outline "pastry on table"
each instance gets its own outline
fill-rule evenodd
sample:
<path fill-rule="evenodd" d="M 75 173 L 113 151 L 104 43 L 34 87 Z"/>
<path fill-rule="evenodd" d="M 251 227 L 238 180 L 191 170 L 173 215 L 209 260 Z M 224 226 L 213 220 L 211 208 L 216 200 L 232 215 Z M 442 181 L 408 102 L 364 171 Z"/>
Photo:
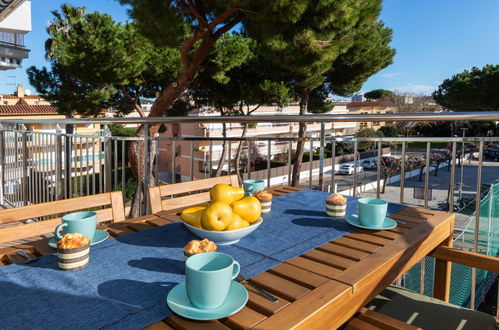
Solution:
<path fill-rule="evenodd" d="M 184 258 L 186 259 L 195 254 L 207 252 L 213 252 L 217 250 L 217 245 L 213 242 L 212 241 L 207 239 L 202 239 L 204 240 L 192 240 L 185 245 L 184 250 Z"/>
<path fill-rule="evenodd" d="M 261 205 L 261 212 L 264 213 L 269 213 L 271 209 L 273 195 L 269 192 L 265 190 L 259 190 L 255 192 L 253 196 L 255 197 L 260 201 Z"/>
<path fill-rule="evenodd" d="M 336 193 L 329 196 L 326 200 L 326 212 L 329 216 L 336 217 L 344 217 L 346 213 L 346 209 L 347 199 L 346 197 L 340 194 Z"/>
<path fill-rule="evenodd" d="M 57 251 L 58 265 L 61 270 L 75 270 L 83 268 L 87 266 L 89 261 L 90 238 L 83 235 L 79 233 L 68 233 L 63 236 L 62 239 L 57 242 Z"/>

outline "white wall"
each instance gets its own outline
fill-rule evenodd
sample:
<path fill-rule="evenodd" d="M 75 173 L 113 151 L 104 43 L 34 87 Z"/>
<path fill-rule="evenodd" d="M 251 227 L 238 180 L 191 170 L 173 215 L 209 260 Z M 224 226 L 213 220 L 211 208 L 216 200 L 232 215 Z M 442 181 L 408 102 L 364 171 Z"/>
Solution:
<path fill-rule="evenodd" d="M 22 4 L 11 13 L 2 21 L 0 23 L 0 29 L 8 32 L 12 32 L 24 34 L 30 32 L 32 28 L 31 25 L 31 1 L 26 1 Z"/>

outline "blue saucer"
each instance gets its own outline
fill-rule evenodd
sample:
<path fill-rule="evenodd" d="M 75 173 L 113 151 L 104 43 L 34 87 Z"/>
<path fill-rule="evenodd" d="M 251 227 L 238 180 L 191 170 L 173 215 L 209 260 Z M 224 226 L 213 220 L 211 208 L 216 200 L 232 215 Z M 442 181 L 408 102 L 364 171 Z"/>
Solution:
<path fill-rule="evenodd" d="M 248 300 L 248 292 L 241 284 L 233 280 L 226 301 L 220 307 L 213 309 L 200 309 L 191 304 L 186 291 L 185 282 L 183 282 L 175 286 L 169 293 L 167 297 L 167 303 L 170 309 L 177 314 L 186 318 L 197 320 L 213 320 L 229 316 L 241 310 L 246 304 Z"/>
<path fill-rule="evenodd" d="M 365 226 L 360 223 L 357 213 L 346 217 L 346 221 L 351 225 L 359 228 L 371 230 L 385 230 L 394 228 L 397 226 L 397 222 L 390 218 L 386 217 L 385 218 L 383 223 L 381 227 L 375 227 Z"/>
<path fill-rule="evenodd" d="M 103 230 L 96 230 L 96 231 L 92 240 L 91 241 L 90 245 L 94 245 L 100 243 L 104 241 L 109 237 L 109 233 Z M 53 248 L 57 248 L 57 242 L 55 238 L 51 238 L 48 243 L 49 246 Z"/>

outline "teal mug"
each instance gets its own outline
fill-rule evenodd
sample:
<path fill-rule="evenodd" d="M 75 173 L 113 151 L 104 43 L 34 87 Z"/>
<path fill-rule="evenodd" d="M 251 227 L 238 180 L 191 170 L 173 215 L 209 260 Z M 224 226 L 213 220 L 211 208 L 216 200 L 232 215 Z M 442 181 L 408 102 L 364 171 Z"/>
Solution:
<path fill-rule="evenodd" d="M 359 221 L 361 225 L 369 227 L 378 228 L 382 226 L 384 222 L 387 212 L 388 202 L 380 199 L 370 198 L 360 198 L 358 201 L 358 215 Z"/>
<path fill-rule="evenodd" d="M 257 179 L 253 180 L 247 180 L 243 181 L 243 188 L 245 192 L 245 196 L 253 196 L 253 195 L 256 191 L 265 189 L 265 182 L 262 180 Z"/>
<path fill-rule="evenodd" d="M 187 259 L 185 263 L 186 281 L 186 286 L 187 294 L 192 304 L 196 307 L 202 309 L 214 309 L 221 306 L 226 299 L 232 284 L 232 280 L 236 278 L 240 270 L 240 264 L 230 256 L 226 254 L 218 252 L 208 252 L 196 254 Z"/>
<path fill-rule="evenodd" d="M 61 240 L 64 234 L 71 233 L 79 233 L 91 239 L 93 238 L 96 230 L 97 216 L 95 212 L 89 211 L 84 211 L 80 212 L 71 213 L 67 214 L 62 217 L 62 223 L 57 226 L 54 233 L 56 240 Z M 60 233 L 62 228 L 63 234 Z"/>

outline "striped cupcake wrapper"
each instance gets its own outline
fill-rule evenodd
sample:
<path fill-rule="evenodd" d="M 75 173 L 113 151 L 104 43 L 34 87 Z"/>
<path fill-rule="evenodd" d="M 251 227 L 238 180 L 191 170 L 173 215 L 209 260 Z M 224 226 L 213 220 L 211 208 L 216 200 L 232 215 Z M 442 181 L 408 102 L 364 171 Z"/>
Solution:
<path fill-rule="evenodd" d="M 272 200 L 267 200 L 269 201 L 260 201 L 261 205 L 261 213 L 269 213 L 271 210 Z"/>
<path fill-rule="evenodd" d="M 81 269 L 87 266 L 89 261 L 89 252 L 90 248 L 89 244 L 83 246 L 71 249 L 57 249 L 58 265 L 61 270 L 69 271 L 70 270 L 76 270 Z"/>
<path fill-rule="evenodd" d="M 328 201 L 326 201 L 326 214 L 332 217 L 344 217 L 346 214 L 346 204 L 344 205 L 336 205 Z"/>

